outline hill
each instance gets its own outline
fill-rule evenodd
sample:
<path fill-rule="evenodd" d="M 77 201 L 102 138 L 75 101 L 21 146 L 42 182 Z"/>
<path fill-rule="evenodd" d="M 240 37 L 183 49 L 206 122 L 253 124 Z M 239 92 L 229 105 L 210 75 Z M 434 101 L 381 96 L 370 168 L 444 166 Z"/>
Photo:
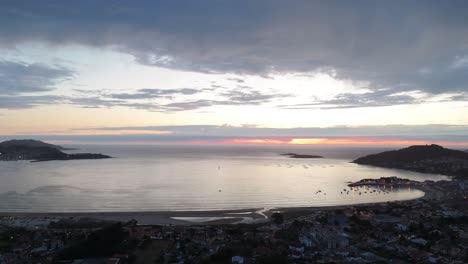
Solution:
<path fill-rule="evenodd" d="M 22 140 L 11 140 L 5 141 L 0 143 L 0 148 L 3 147 L 19 146 L 24 147 L 48 147 L 53 148 L 59 150 L 73 150 L 73 149 L 47 143 L 37 140 L 29 139 L 26 139 Z"/>
<path fill-rule="evenodd" d="M 401 169 L 418 172 L 439 174 L 451 176 L 464 177 L 468 177 L 468 153 L 462 151 L 449 149 L 436 145 L 419 145 L 417 146 L 412 146 L 398 150 L 392 151 L 388 151 L 359 158 L 353 161 L 353 163 L 389 168 Z"/>
<path fill-rule="evenodd" d="M 97 159 L 112 158 L 108 156 L 100 154 L 85 153 L 69 154 L 63 152 L 58 148 L 65 149 L 63 147 L 50 144 L 39 141 L 33 140 L 9 140 L 11 141 L 0 142 L 0 161 L 8 161 L 27 160 L 38 161 L 61 160 L 90 159 Z"/>

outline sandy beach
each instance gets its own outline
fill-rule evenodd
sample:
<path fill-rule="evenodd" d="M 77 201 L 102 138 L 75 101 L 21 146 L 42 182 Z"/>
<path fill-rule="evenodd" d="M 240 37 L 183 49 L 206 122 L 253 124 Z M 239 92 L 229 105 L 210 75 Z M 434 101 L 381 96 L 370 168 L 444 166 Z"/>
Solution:
<path fill-rule="evenodd" d="M 230 210 L 204 211 L 165 211 L 143 212 L 73 212 L 59 213 L 39 212 L 35 213 L 11 212 L 0 212 L 0 218 L 10 217 L 18 219 L 47 219 L 51 221 L 64 218 L 88 218 L 101 220 L 126 222 L 133 219 L 137 220 L 139 225 L 180 225 L 203 224 L 212 224 L 251 223 L 265 220 L 266 216 L 260 213 L 264 209 L 258 208 L 256 209 Z"/>
<path fill-rule="evenodd" d="M 266 222 L 274 212 L 282 212 L 288 214 L 300 215 L 319 210 L 321 211 L 345 209 L 351 206 L 371 206 L 381 203 L 363 203 L 361 204 L 330 206 L 294 207 L 262 208 L 254 208 L 235 210 L 192 211 L 152 211 L 130 212 L 0 212 L 0 218 L 12 218 L 12 221 L 22 221 L 26 226 L 28 222 L 33 224 L 41 223 L 46 224 L 52 221 L 67 218 L 75 218 L 73 219 L 86 218 L 108 221 L 114 221 L 127 222 L 133 219 L 137 220 L 139 225 L 208 225 L 235 224 L 244 223 L 246 224 Z M 440 199 L 442 195 L 428 185 L 415 188 L 424 192 L 424 196 L 416 199 Z M 410 200 L 400 200 L 394 202 L 404 202 Z"/>

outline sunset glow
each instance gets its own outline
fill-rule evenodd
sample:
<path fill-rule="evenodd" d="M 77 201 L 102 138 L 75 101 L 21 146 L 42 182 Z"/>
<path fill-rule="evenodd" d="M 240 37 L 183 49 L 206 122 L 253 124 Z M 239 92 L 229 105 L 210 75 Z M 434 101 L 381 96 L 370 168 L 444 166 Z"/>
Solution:
<path fill-rule="evenodd" d="M 420 13 L 416 17 L 399 6 L 395 21 L 385 14 L 373 14 L 375 7 L 356 7 L 343 3 L 326 3 L 326 8 L 314 2 L 248 4 L 234 1 L 228 5 L 209 1 L 167 5 L 153 0 L 147 9 L 133 2 L 65 3 L 47 5 L 35 0 L 23 5 L 9 0 L 0 10 L 4 26 L 0 30 L 0 141 L 17 138 L 39 138 L 50 141 L 65 141 L 74 144 L 113 144 L 151 142 L 155 144 L 209 144 L 332 145 L 402 145 L 440 143 L 453 146 L 465 146 L 468 141 L 468 56 L 464 36 L 468 36 L 463 8 L 455 8 L 461 13 L 447 14 L 447 22 L 434 15 L 435 10 L 444 11 L 444 2 L 437 3 L 440 8 L 422 6 L 417 9 Z M 358 19 L 342 16 L 343 12 L 354 15 L 355 9 L 363 12 Z M 59 20 L 62 26 L 52 29 L 46 25 L 56 25 Z M 86 18 L 78 15 L 93 10 Z M 369 32 L 386 32 L 382 37 Z M 376 30 L 376 25 L 382 26 L 381 31 Z"/>
<path fill-rule="evenodd" d="M 468 142 L 433 141 L 419 140 L 384 139 L 374 138 L 361 138 L 358 137 L 354 138 L 303 138 L 281 139 L 269 139 L 265 138 L 251 139 L 232 139 L 224 141 L 221 143 L 230 144 L 263 144 L 286 145 L 325 145 L 348 146 L 395 146 L 418 145 L 426 145 L 435 144 L 447 146 L 455 146 L 464 147 L 468 146 Z"/>

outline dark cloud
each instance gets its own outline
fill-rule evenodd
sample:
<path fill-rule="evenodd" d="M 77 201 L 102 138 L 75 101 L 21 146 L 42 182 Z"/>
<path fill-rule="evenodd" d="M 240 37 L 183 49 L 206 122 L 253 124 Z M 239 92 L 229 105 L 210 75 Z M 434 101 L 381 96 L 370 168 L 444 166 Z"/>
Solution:
<path fill-rule="evenodd" d="M 468 141 L 468 126 L 464 125 L 450 125 L 434 124 L 432 125 L 397 125 L 375 126 L 363 126 L 353 127 L 347 126 L 325 127 L 270 128 L 257 126 L 203 125 L 169 126 L 111 127 L 79 128 L 74 130 L 81 131 L 90 130 L 113 131 L 128 130 L 145 132 L 150 131 L 169 131 L 173 134 L 165 135 L 149 136 L 135 133 L 134 138 L 147 137 L 164 141 L 188 139 L 194 140 L 203 139 L 207 140 L 235 138 L 283 138 L 338 137 L 370 137 L 394 139 L 420 140 L 463 141 Z M 105 135 L 99 137 L 104 140 L 116 140 L 116 138 L 111 136 L 107 139 Z"/>
<path fill-rule="evenodd" d="M 77 105 L 88 108 L 103 108 L 117 106 L 118 106 L 127 102 L 123 100 L 107 100 L 100 97 L 77 97 L 75 98 L 71 98 L 69 99 L 69 103 Z"/>
<path fill-rule="evenodd" d="M 161 98 L 165 98 L 169 97 L 173 95 L 192 95 L 200 92 L 200 90 L 188 88 L 184 88 L 180 89 L 141 89 L 139 90 L 135 93 L 118 93 L 110 94 L 109 96 L 113 98 L 122 99 L 142 99 Z"/>
<path fill-rule="evenodd" d="M 168 110 L 175 111 L 193 110 L 197 109 L 211 106 L 216 105 L 226 105 L 230 103 L 226 101 L 206 100 L 193 100 L 195 101 L 177 102 L 171 103 L 164 105 L 164 108 Z"/>
<path fill-rule="evenodd" d="M 65 102 L 65 99 L 59 96 L 46 95 L 42 96 L 0 96 L 0 109 L 22 109 L 31 108 L 42 105 L 55 104 Z"/>
<path fill-rule="evenodd" d="M 0 61 L 0 109 L 22 109 L 31 108 L 42 105 L 55 104 L 66 102 L 66 98 L 60 96 L 50 95 L 37 95 L 37 93 L 44 92 L 48 92 L 54 90 L 59 83 L 73 76 L 73 71 L 64 67 L 47 65 L 35 63 L 31 64 L 17 61 L 6 61 Z"/>
<path fill-rule="evenodd" d="M 265 103 L 265 101 L 255 100 L 257 101 L 241 101 L 219 100 L 208 100 L 200 99 L 202 100 L 197 100 L 171 103 L 161 106 L 168 111 L 177 111 L 194 110 L 207 107 L 214 106 L 243 105 L 257 105 L 263 103 Z"/>
<path fill-rule="evenodd" d="M 272 72 L 295 72 L 328 71 L 340 78 L 369 82 L 372 89 L 391 89 L 395 92 L 419 90 L 434 94 L 466 91 L 468 79 L 467 68 L 463 61 L 468 54 L 468 2 L 460 0 L 446 1 L 335 1 L 331 0 L 321 1 L 190 1 L 182 3 L 175 1 L 94 1 L 88 0 L 72 2 L 58 1 L 2 1 L 0 12 L 0 45 L 11 45 L 28 41 L 43 41 L 55 44 L 77 43 L 101 47 L 115 47 L 120 50 L 134 55 L 140 63 L 180 69 L 207 72 L 229 72 L 255 74 L 266 76 Z"/>
<path fill-rule="evenodd" d="M 49 91 L 55 88 L 55 87 L 59 82 L 71 77 L 74 73 L 70 70 L 62 67 L 55 67 L 39 64 L 28 64 L 20 62 L 6 61 L 0 61 L 0 95 L 16 95 L 24 93 L 28 93 Z"/>
<path fill-rule="evenodd" d="M 227 92 L 221 93 L 221 95 L 227 97 L 231 102 L 246 103 L 263 103 L 268 102 L 275 98 L 281 98 L 288 97 L 288 95 L 263 93 L 259 91 L 254 90 L 246 91 L 232 90 Z"/>
<path fill-rule="evenodd" d="M 119 106 L 152 111 L 165 112 L 193 110 L 219 105 L 258 105 L 270 102 L 275 99 L 287 97 L 289 95 L 281 94 L 267 93 L 256 90 L 250 87 L 245 87 L 241 90 L 234 90 L 228 91 L 228 89 L 223 87 L 220 91 L 214 91 L 210 88 L 195 89 L 191 88 L 171 89 L 140 89 L 133 93 L 127 93 L 99 94 L 99 96 L 84 96 L 86 92 L 80 92 L 81 95 L 75 98 L 69 98 L 70 103 L 84 107 L 95 108 L 106 108 Z M 188 98 L 179 98 L 173 95 L 197 95 L 205 91 L 209 91 L 213 95 L 220 99 L 198 99 L 200 96 Z M 163 100 L 150 100 L 152 99 L 170 99 L 170 103 L 163 102 Z"/>
<path fill-rule="evenodd" d="M 243 79 L 239 78 L 228 78 L 228 80 L 239 83 L 245 83 L 245 81 Z"/>
<path fill-rule="evenodd" d="M 233 90 L 219 93 L 218 96 L 224 97 L 226 99 L 218 100 L 206 100 L 206 99 L 178 102 L 176 102 L 164 105 L 163 108 L 172 111 L 193 110 L 206 107 L 218 105 L 258 105 L 268 103 L 275 99 L 283 98 L 289 95 L 280 94 L 266 93 L 251 89 L 250 87 L 245 87 L 251 90 L 240 91 L 238 90 Z"/>
<path fill-rule="evenodd" d="M 378 90 L 360 94 L 350 93 L 346 93 L 338 94 L 335 98 L 328 100 L 320 100 L 310 103 L 291 105 L 281 105 L 280 108 L 287 109 L 303 109 L 316 108 L 329 109 L 348 108 L 371 107 L 390 106 L 394 105 L 413 104 L 420 103 L 424 101 L 407 94 L 396 93 L 392 90 Z"/>

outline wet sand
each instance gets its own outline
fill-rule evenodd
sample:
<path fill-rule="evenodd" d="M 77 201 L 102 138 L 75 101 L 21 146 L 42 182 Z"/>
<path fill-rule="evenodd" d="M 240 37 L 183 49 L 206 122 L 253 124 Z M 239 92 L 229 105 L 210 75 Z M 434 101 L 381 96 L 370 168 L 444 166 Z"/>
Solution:
<path fill-rule="evenodd" d="M 231 210 L 205 211 L 175 211 L 121 212 L 77 212 L 55 213 L 43 213 L 39 212 L 35 213 L 11 212 L 0 212 L 0 217 L 11 217 L 20 218 L 25 220 L 30 219 L 49 218 L 47 219 L 76 218 L 88 218 L 101 220 L 126 222 L 134 219 L 138 221 L 138 224 L 145 225 L 154 225 L 158 224 L 163 225 L 181 225 L 204 224 L 229 224 L 241 222 L 247 223 L 265 220 L 265 216 L 256 212 L 263 210 L 260 208 L 255 209 Z M 203 218 L 209 219 L 206 221 L 192 221 L 176 219 L 174 218 L 191 218 L 203 220 Z M 218 218 L 220 219 L 210 220 L 213 218 Z"/>

